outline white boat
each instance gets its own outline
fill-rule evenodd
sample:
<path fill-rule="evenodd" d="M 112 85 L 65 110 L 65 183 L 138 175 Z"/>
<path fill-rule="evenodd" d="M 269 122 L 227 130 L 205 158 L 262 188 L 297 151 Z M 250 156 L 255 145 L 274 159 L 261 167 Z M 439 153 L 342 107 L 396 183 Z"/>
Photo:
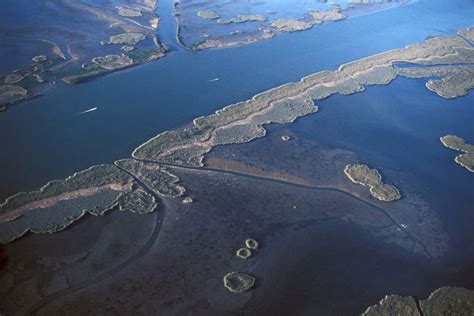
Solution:
<path fill-rule="evenodd" d="M 87 113 L 94 111 L 95 111 L 99 108 L 98 107 L 95 107 L 91 108 L 87 110 L 83 111 L 77 114 L 79 115 Z"/>

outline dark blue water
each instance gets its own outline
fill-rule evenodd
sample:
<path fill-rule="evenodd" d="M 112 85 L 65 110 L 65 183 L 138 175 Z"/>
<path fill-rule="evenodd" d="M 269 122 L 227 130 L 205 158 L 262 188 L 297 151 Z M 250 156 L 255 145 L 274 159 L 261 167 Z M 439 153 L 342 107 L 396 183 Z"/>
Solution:
<path fill-rule="evenodd" d="M 171 42 L 174 27 L 170 4 L 160 4 L 170 12 L 159 13 L 164 17 L 164 33 L 159 35 L 173 50 L 168 56 L 159 61 L 110 75 L 72 87 L 59 84 L 55 91 L 47 95 L 15 106 L 0 115 L 0 178 L 0 197 L 3 198 L 18 191 L 34 189 L 52 179 L 63 178 L 74 172 L 98 163 L 109 163 L 117 159 L 129 156 L 134 148 L 157 133 L 189 123 L 196 116 L 205 115 L 230 103 L 247 99 L 257 93 L 323 69 L 333 69 L 343 63 L 373 54 L 424 40 L 428 36 L 453 33 L 457 29 L 464 28 L 474 23 L 474 6 L 471 0 L 449 1 L 421 1 L 395 9 L 316 27 L 309 31 L 278 36 L 273 39 L 239 48 L 210 50 L 194 53 L 179 49 Z M 97 111 L 78 116 L 78 112 L 97 106 Z M 207 81 L 217 77 L 221 80 L 213 82 Z"/>
<path fill-rule="evenodd" d="M 458 257 L 474 259 L 474 234 L 472 234 L 472 224 L 474 220 L 474 175 L 453 161 L 458 152 L 445 148 L 438 138 L 448 134 L 463 136 L 469 143 L 474 143 L 474 97 L 472 93 L 464 97 L 451 100 L 443 99 L 424 87 L 425 80 L 399 78 L 387 86 L 371 86 L 365 92 L 349 96 L 334 95 L 325 100 L 319 102 L 320 110 L 318 114 L 302 118 L 292 126 L 296 131 L 327 145 L 345 148 L 355 152 L 363 162 L 380 169 L 399 171 L 405 175 L 406 179 L 390 179 L 393 181 L 402 180 L 418 194 L 429 202 L 432 208 L 436 211 L 451 239 L 452 258 Z"/>

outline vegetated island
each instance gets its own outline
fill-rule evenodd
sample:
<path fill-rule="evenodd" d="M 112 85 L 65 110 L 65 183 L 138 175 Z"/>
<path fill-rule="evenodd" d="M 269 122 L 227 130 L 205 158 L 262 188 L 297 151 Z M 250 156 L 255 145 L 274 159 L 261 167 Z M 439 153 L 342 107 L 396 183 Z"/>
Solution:
<path fill-rule="evenodd" d="M 423 300 L 419 300 L 413 297 L 404 297 L 396 295 L 388 295 L 377 304 L 370 307 L 361 315 L 365 316 L 386 315 L 412 315 L 416 316 L 421 315 L 474 315 L 474 291 L 459 287 L 442 287 L 431 293 L 427 299 Z"/>
<path fill-rule="evenodd" d="M 289 83 L 256 95 L 250 100 L 230 105 L 211 115 L 196 118 L 191 127 L 161 133 L 138 147 L 132 154 L 133 159 L 119 160 L 113 165 L 94 167 L 79 173 L 63 181 L 53 181 L 38 191 L 18 194 L 7 199 L 0 207 L 0 242 L 8 242 L 21 236 L 26 232 L 52 232 L 62 230 L 86 213 L 99 215 L 113 208 L 136 210 L 146 212 L 153 210 L 162 198 L 183 196 L 184 190 L 177 177 L 164 166 L 169 165 L 197 168 L 204 167 L 203 158 L 214 146 L 245 143 L 266 135 L 264 125 L 274 123 L 290 123 L 299 117 L 317 112 L 317 107 L 313 100 L 320 100 L 337 93 L 345 95 L 363 91 L 366 85 L 387 84 L 398 76 L 410 76 L 401 65 L 410 64 L 410 71 L 417 71 L 417 76 L 433 77 L 433 73 L 442 78 L 448 75 L 454 78 L 474 62 L 474 49 L 460 36 L 444 36 L 430 39 L 420 43 L 362 59 L 343 65 L 334 71 L 322 71 L 306 77 L 295 83 Z M 452 63 L 457 66 L 445 66 Z M 452 86 L 446 85 L 446 90 Z"/>
<path fill-rule="evenodd" d="M 458 94 L 459 87 L 451 91 L 452 86 L 449 82 L 463 76 L 465 71 L 471 71 L 470 64 L 474 64 L 474 49 L 459 36 L 443 36 L 429 39 L 423 42 L 358 60 L 341 66 L 336 71 L 322 71 L 308 76 L 295 83 L 289 83 L 256 95 L 250 100 L 227 106 L 213 114 L 194 119 L 192 126 L 178 130 L 163 132 L 140 146 L 132 154 L 134 158 L 178 165 L 197 167 L 202 167 L 204 155 L 217 145 L 244 143 L 266 135 L 266 131 L 262 126 L 272 123 L 290 123 L 299 117 L 317 112 L 318 108 L 313 101 L 322 100 L 334 94 L 346 95 L 364 91 L 366 85 L 388 84 L 398 76 L 413 78 L 437 77 L 441 79 L 431 79 L 428 83 L 433 82 L 451 95 L 462 96 L 465 92 Z M 466 91 L 474 87 L 470 82 L 464 82 Z M 458 64 L 455 66 L 446 66 L 446 64 Z"/>
<path fill-rule="evenodd" d="M 142 165 L 142 163 L 134 160 L 123 160 L 115 162 L 117 166 L 111 165 L 98 165 L 77 173 L 64 180 L 50 182 L 37 191 L 19 193 L 7 199 L 4 203 L 0 204 L 0 242 L 5 243 L 15 240 L 28 232 L 39 233 L 54 233 L 62 230 L 86 214 L 97 215 L 103 215 L 110 210 L 115 209 L 141 214 L 152 212 L 159 206 L 162 197 L 178 197 L 184 193 L 184 188 L 177 184 L 178 179 L 162 167 L 155 164 Z"/>
<path fill-rule="evenodd" d="M 33 3 L 32 9 L 35 13 L 35 19 L 23 21 L 21 30 L 9 25 L 5 26 L 5 40 L 2 45 L 8 47 L 12 45 L 22 48 L 22 54 L 30 53 L 30 63 L 25 63 L 23 58 L 12 56 L 9 62 L 12 70 L 8 73 L 0 73 L 0 110 L 6 110 L 8 106 L 18 102 L 47 92 L 58 79 L 69 84 L 73 84 L 112 72 L 164 57 L 168 50 L 155 35 L 158 28 L 158 17 L 156 13 L 157 0 L 115 0 L 111 1 L 101 0 L 92 5 L 84 1 L 72 0 L 47 0 L 40 3 Z M 45 24 L 49 25 L 48 32 L 43 31 Z M 23 10 L 22 6 L 18 6 L 18 10 Z M 82 16 L 78 21 L 77 16 Z"/>
<path fill-rule="evenodd" d="M 250 257 L 252 254 L 252 250 L 257 250 L 259 246 L 259 244 L 256 240 L 252 239 L 247 239 L 245 242 L 245 247 L 243 247 L 237 250 L 236 252 L 236 256 L 242 259 L 246 259 Z"/>
<path fill-rule="evenodd" d="M 441 143 L 446 147 L 455 150 L 459 151 L 463 153 L 455 157 L 455 161 L 469 171 L 474 173 L 474 145 L 466 143 L 464 139 L 461 137 L 453 135 L 447 135 L 440 138 Z"/>
<path fill-rule="evenodd" d="M 242 259 L 248 259 L 252 254 L 251 250 L 247 248 L 241 248 L 236 251 L 236 256 Z"/>
<path fill-rule="evenodd" d="M 346 165 L 344 172 L 347 177 L 354 183 L 369 187 L 370 194 L 375 198 L 379 200 L 388 202 L 398 200 L 402 197 L 398 189 L 394 186 L 383 183 L 382 178 L 378 170 L 369 168 L 367 165 L 357 164 L 353 165 Z"/>
<path fill-rule="evenodd" d="M 238 272 L 230 272 L 223 277 L 224 286 L 232 293 L 241 293 L 247 291 L 253 287 L 255 283 L 255 277 L 244 273 Z"/>
<path fill-rule="evenodd" d="M 282 3 L 266 2 L 251 4 L 243 0 L 231 1 L 212 1 L 194 0 L 188 1 L 174 0 L 174 13 L 177 23 L 177 39 L 181 46 L 193 50 L 198 50 L 221 47 L 229 47 L 243 45 L 270 38 L 278 34 L 307 30 L 315 26 L 325 23 L 343 20 L 349 16 L 371 12 L 412 2 L 407 0 L 354 0 L 350 2 L 335 0 L 330 2 L 324 1 L 314 1 L 309 8 L 306 2 L 296 2 L 288 3 L 284 0 Z"/>

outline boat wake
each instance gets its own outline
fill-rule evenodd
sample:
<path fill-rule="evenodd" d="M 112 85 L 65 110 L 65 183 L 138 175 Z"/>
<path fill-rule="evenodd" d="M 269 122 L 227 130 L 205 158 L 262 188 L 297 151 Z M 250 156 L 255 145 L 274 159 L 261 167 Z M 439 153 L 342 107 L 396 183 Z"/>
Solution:
<path fill-rule="evenodd" d="M 99 108 L 97 107 L 93 107 L 93 108 L 83 111 L 77 114 L 78 115 L 80 115 L 95 111 Z"/>

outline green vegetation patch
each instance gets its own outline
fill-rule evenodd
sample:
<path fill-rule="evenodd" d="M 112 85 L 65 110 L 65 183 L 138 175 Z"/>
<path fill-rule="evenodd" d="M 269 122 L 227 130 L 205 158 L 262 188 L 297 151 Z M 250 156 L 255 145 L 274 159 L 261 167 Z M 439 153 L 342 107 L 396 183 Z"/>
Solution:
<path fill-rule="evenodd" d="M 183 204 L 189 204 L 193 203 L 193 198 L 189 197 L 185 197 L 182 201 Z"/>
<path fill-rule="evenodd" d="M 44 62 L 48 60 L 48 57 L 45 55 L 37 55 L 32 58 L 32 61 L 36 63 L 40 63 Z"/>
<path fill-rule="evenodd" d="M 264 22 L 266 21 L 266 17 L 262 15 L 237 15 L 236 17 L 228 19 L 220 18 L 217 21 L 217 23 L 222 24 L 243 23 L 250 22 Z"/>
<path fill-rule="evenodd" d="M 440 140 L 443 144 L 445 147 L 459 151 L 466 153 L 474 153 L 474 145 L 466 143 L 465 139 L 461 137 L 454 135 L 447 135 L 442 137 L 441 136 Z"/>
<path fill-rule="evenodd" d="M 120 16 L 125 17 L 130 17 L 128 18 L 136 17 L 140 17 L 142 16 L 142 12 L 139 10 L 131 9 L 123 7 L 119 7 L 117 10 L 117 12 Z"/>
<path fill-rule="evenodd" d="M 440 138 L 440 140 L 445 147 L 462 152 L 464 153 L 459 155 L 455 158 L 455 162 L 466 168 L 469 172 L 474 172 L 474 145 L 466 143 L 463 138 L 455 135 L 447 135 Z"/>
<path fill-rule="evenodd" d="M 457 36 L 450 36 L 430 39 L 420 44 L 412 45 L 345 64 L 334 71 L 323 71 L 304 78 L 300 82 L 286 84 L 258 94 L 250 100 L 229 105 L 211 115 L 196 118 L 191 126 L 180 130 L 164 132 L 138 147 L 132 154 L 135 158 L 180 165 L 199 167 L 203 166 L 203 158 L 214 146 L 247 142 L 259 137 L 265 136 L 266 132 L 263 126 L 272 123 L 290 123 L 299 117 L 318 111 L 312 100 L 321 100 L 333 94 L 350 94 L 364 91 L 366 85 L 388 84 L 399 75 L 428 77 L 435 73 L 445 74 L 445 66 L 432 67 L 432 71 L 404 70 L 397 66 L 401 63 L 409 63 L 423 65 L 431 65 L 438 62 L 464 63 L 471 58 L 471 49 L 467 43 Z M 429 84 L 432 89 L 436 89 L 442 97 L 460 96 L 470 89 L 472 80 L 471 69 L 467 66 L 460 66 L 455 69 L 451 65 L 449 76 L 440 82 L 434 81 Z M 372 193 L 380 198 L 398 198 L 396 187 L 381 185 L 371 189 Z M 453 94 L 439 92 L 443 90 L 455 91 Z"/>
<path fill-rule="evenodd" d="M 242 259 L 246 259 L 250 257 L 252 254 L 251 250 L 250 250 L 247 248 L 241 248 L 236 251 L 236 256 Z"/>
<path fill-rule="evenodd" d="M 36 233 L 53 233 L 64 229 L 85 214 L 100 215 L 116 207 L 122 210 L 126 210 L 141 214 L 151 212 L 155 209 L 156 203 L 155 199 L 136 183 L 131 176 L 112 165 L 98 165 L 77 173 L 64 180 L 51 181 L 39 190 L 26 193 L 20 193 L 9 198 L 0 206 L 0 242 L 6 243 L 20 237 L 28 231 Z"/>
<path fill-rule="evenodd" d="M 318 24 L 329 21 L 339 21 L 345 19 L 347 16 L 341 13 L 338 10 L 320 11 L 313 10 L 309 12 L 310 16 L 314 19 L 314 23 Z"/>
<path fill-rule="evenodd" d="M 198 11 L 197 14 L 200 18 L 211 20 L 217 19 L 221 17 L 220 16 L 217 12 L 213 11 Z"/>
<path fill-rule="evenodd" d="M 106 70 L 111 71 L 119 69 L 124 68 L 133 64 L 134 63 L 132 59 L 127 56 L 121 55 L 108 55 L 106 56 L 98 57 L 94 57 L 92 60 L 93 63 L 102 68 Z"/>
<path fill-rule="evenodd" d="M 182 186 L 178 184 L 179 178 L 160 165 L 152 163 L 146 163 L 132 159 L 118 160 L 115 163 L 118 167 L 124 169 L 142 182 L 150 189 L 159 195 L 171 197 L 177 197 L 182 196 L 185 190 Z"/>
<path fill-rule="evenodd" d="M 27 90 L 17 85 L 0 85 L 0 107 L 6 106 L 27 98 L 28 94 Z"/>
<path fill-rule="evenodd" d="M 442 287 L 431 293 L 427 299 L 423 300 L 418 300 L 413 297 L 404 297 L 396 295 L 388 295 L 377 304 L 370 307 L 362 314 L 363 316 L 394 315 L 411 315 L 415 316 L 422 315 L 474 315 L 474 291 L 459 287 Z"/>
<path fill-rule="evenodd" d="M 361 315 L 366 316 L 370 316 L 393 315 L 418 316 L 419 314 L 417 307 L 417 301 L 412 297 L 404 297 L 396 295 L 388 295 L 381 300 L 378 304 L 370 307 Z"/>
<path fill-rule="evenodd" d="M 470 27 L 466 30 L 460 31 L 459 33 L 460 35 L 465 37 L 466 38 L 473 44 L 474 44 L 474 26 L 472 27 Z"/>
<path fill-rule="evenodd" d="M 126 32 L 128 33 L 123 33 L 115 35 L 110 36 L 108 41 L 104 41 L 100 43 L 102 44 L 123 45 L 130 45 L 132 46 L 137 44 L 141 41 L 145 39 L 145 34 L 136 32 Z"/>
<path fill-rule="evenodd" d="M 309 22 L 296 20 L 288 19 L 276 19 L 271 22 L 271 26 L 281 32 L 290 32 L 301 31 L 306 30 L 312 28 L 314 24 L 313 24 Z"/>
<path fill-rule="evenodd" d="M 74 69 L 66 72 L 61 73 L 57 73 L 56 76 L 65 82 L 69 84 L 73 84 L 90 79 L 94 77 L 108 73 L 109 71 L 92 63 L 87 63 L 89 64 L 84 64 L 82 68 L 78 69 Z"/>
<path fill-rule="evenodd" d="M 248 239 L 245 242 L 246 247 L 249 249 L 255 250 L 258 249 L 259 245 L 259 243 L 254 239 L 250 239 L 252 238 Z"/>
<path fill-rule="evenodd" d="M 393 201 L 397 200 L 401 198 L 401 194 L 395 186 L 382 183 L 382 178 L 379 172 L 375 169 L 371 169 L 366 165 L 356 164 L 354 165 L 346 165 L 344 172 L 346 175 L 352 182 L 366 186 L 370 187 L 370 192 L 372 196 L 381 201 Z"/>
<path fill-rule="evenodd" d="M 69 200 L 61 200 L 51 206 L 45 207 L 38 207 L 30 210 L 16 219 L 6 222 L 0 224 L 0 242 L 5 243 L 12 241 L 30 231 L 34 233 L 54 233 L 63 230 L 81 217 L 87 212 L 94 215 L 102 215 L 107 211 L 114 206 L 114 202 L 118 201 L 121 195 L 121 192 L 109 189 L 104 189 L 91 196 L 77 198 Z"/>
<path fill-rule="evenodd" d="M 134 63 L 144 63 L 156 60 L 160 58 L 164 57 L 167 50 L 165 47 L 161 47 L 157 48 L 137 49 L 132 50 L 128 49 L 127 48 L 126 56 L 131 59 L 132 59 Z"/>
<path fill-rule="evenodd" d="M 34 191 L 27 193 L 23 192 L 8 198 L 4 203 L 0 205 L 0 215 L 4 212 L 21 206 L 28 203 L 42 199 L 52 197 L 60 194 L 83 189 L 87 189 L 93 187 L 98 187 L 110 184 L 118 184 L 122 185 L 128 183 L 132 180 L 132 177 L 112 165 L 97 165 L 83 171 L 75 173 L 64 180 L 57 180 L 49 182 L 38 191 Z"/>
<path fill-rule="evenodd" d="M 459 287 L 445 287 L 438 289 L 431 294 L 428 299 L 420 301 L 420 307 L 424 315 L 474 315 L 474 291 Z"/>
<path fill-rule="evenodd" d="M 4 82 L 6 85 L 10 85 L 15 84 L 23 80 L 26 76 L 25 74 L 21 73 L 14 72 L 12 73 L 11 73 L 5 77 Z"/>
<path fill-rule="evenodd" d="M 426 83 L 426 87 L 440 96 L 447 99 L 455 98 L 467 95 L 469 89 L 474 88 L 474 67 L 470 66 L 434 66 L 432 67 L 418 67 L 398 68 L 397 73 L 398 75 L 411 78 L 432 78 Z M 469 51 L 469 55 L 465 58 L 469 61 L 472 57 L 472 62 L 474 62 L 474 50 L 462 50 L 459 52 L 464 52 Z M 438 77 L 435 79 L 432 77 Z"/>
<path fill-rule="evenodd" d="M 255 283 L 255 277 L 244 273 L 238 272 L 231 272 L 226 274 L 223 279 L 224 285 L 230 292 L 235 293 L 241 293 L 247 291 L 253 287 Z"/>

